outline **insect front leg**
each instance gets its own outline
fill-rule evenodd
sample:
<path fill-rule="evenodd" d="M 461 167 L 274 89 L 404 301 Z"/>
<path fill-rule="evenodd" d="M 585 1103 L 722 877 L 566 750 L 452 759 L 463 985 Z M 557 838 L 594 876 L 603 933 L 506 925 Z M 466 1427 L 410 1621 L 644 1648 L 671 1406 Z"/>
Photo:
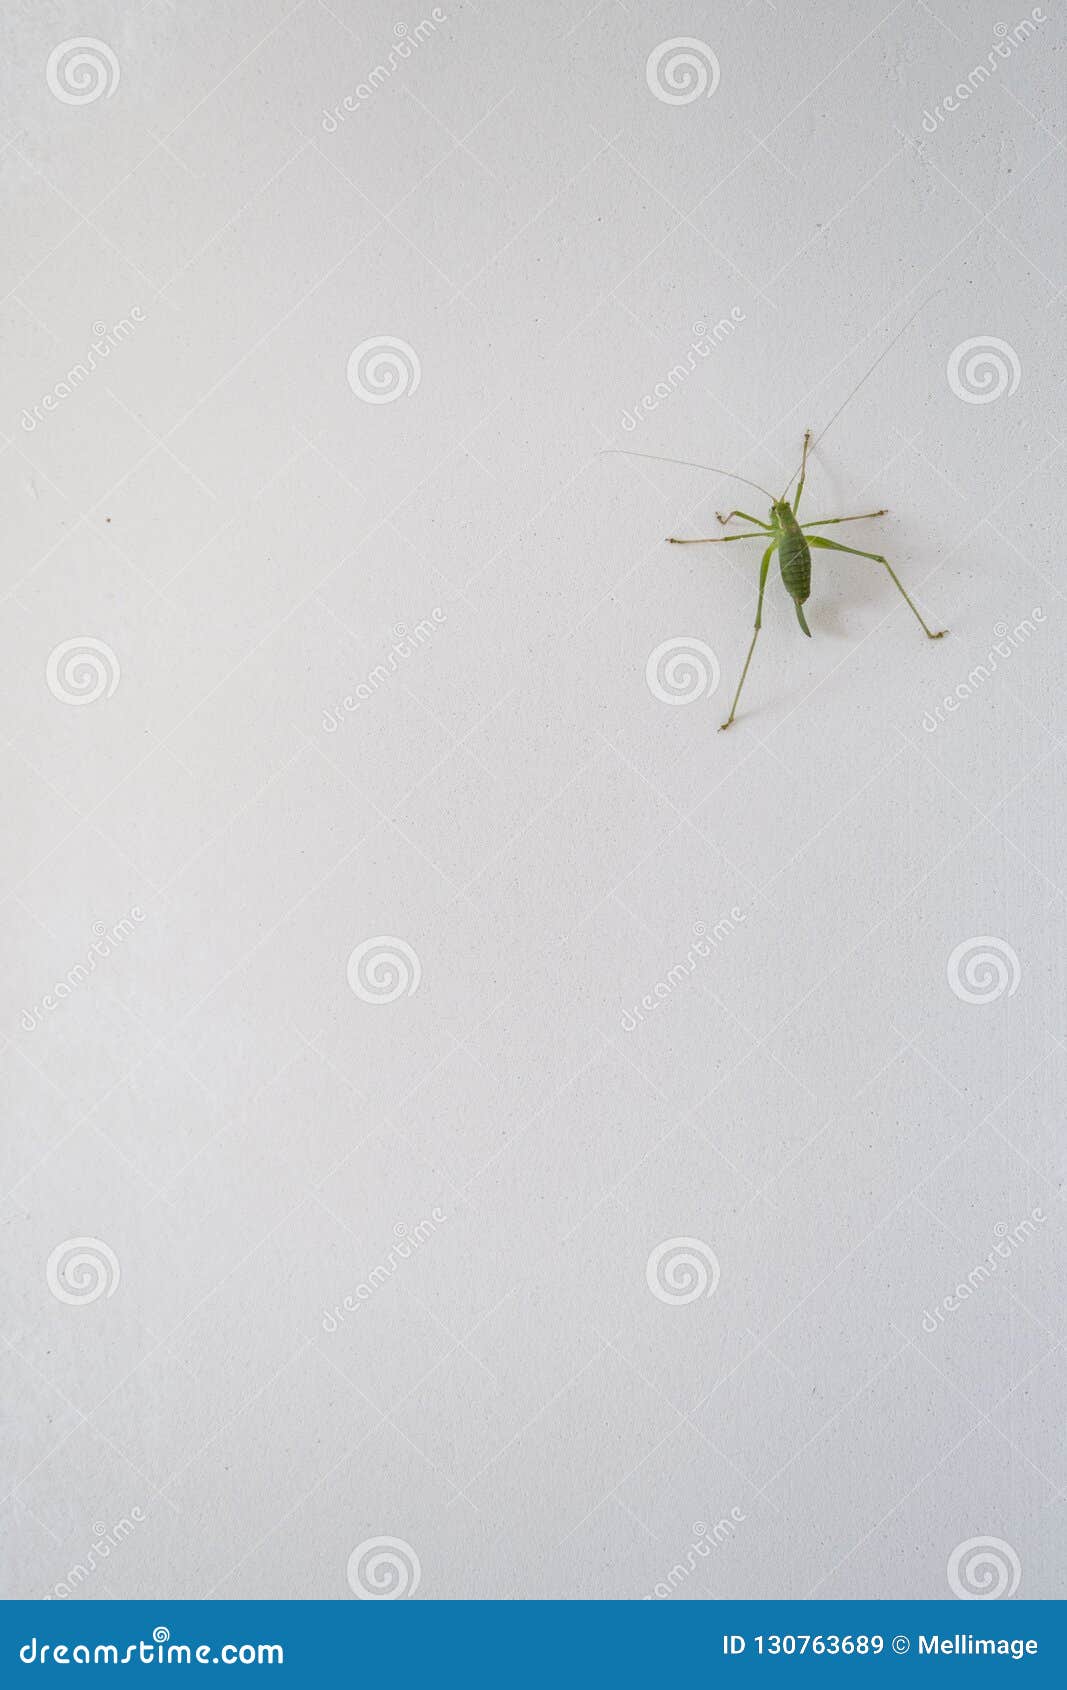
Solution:
<path fill-rule="evenodd" d="M 881 555 L 849 547 L 822 537 L 811 535 L 808 543 L 814 547 L 866 558 L 878 562 L 885 567 L 890 577 L 920 624 L 928 638 L 937 639 L 944 637 L 946 630 L 935 631 L 931 630 L 886 558 Z"/>
<path fill-rule="evenodd" d="M 771 558 L 779 543 L 776 539 L 765 551 L 761 562 L 756 616 L 752 638 L 727 720 L 720 725 L 720 732 L 728 727 L 733 723 L 741 692 L 752 658 L 761 625 L 763 601 Z"/>
<path fill-rule="evenodd" d="M 805 432 L 803 444 L 803 449 L 799 480 L 793 504 L 794 515 L 798 509 L 805 481 L 806 467 L 806 461 L 813 436 L 810 429 Z"/>
<path fill-rule="evenodd" d="M 726 526 L 735 516 L 761 527 L 765 527 L 760 518 L 752 516 L 736 508 L 725 515 L 719 512 L 715 512 L 720 525 Z"/>

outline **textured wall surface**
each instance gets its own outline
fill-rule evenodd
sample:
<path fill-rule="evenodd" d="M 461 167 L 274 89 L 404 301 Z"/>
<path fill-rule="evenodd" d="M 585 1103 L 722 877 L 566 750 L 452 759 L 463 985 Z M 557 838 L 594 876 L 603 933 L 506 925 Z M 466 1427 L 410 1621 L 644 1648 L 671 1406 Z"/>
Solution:
<path fill-rule="evenodd" d="M 319 1597 L 1064 1596 L 1065 721 L 1063 716 L 1064 36 L 1060 9 L 1009 12 L 996 0 L 823 0 L 816 5 L 457 0 L 401 13 L 391 0 L 55 0 L 6 8 L 1 69 L 4 570 L 3 1141 L 4 1594 Z M 720 735 L 755 615 L 761 540 L 681 549 L 737 502 L 765 522 L 767 495 L 708 471 L 600 453 L 613 447 L 722 465 L 775 491 L 894 335 L 901 336 L 812 456 L 801 517 L 889 513 L 823 533 L 889 557 L 942 641 L 929 642 L 878 562 L 818 551 L 804 640 L 776 572 L 736 724 Z"/>

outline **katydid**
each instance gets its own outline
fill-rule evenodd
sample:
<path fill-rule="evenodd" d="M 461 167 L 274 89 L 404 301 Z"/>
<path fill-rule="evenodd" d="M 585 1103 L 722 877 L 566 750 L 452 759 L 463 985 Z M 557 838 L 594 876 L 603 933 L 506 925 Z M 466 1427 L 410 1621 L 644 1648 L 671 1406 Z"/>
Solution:
<path fill-rule="evenodd" d="M 777 551 L 784 588 L 793 601 L 799 626 L 806 636 L 811 637 L 803 609 L 811 590 L 811 548 L 867 558 L 882 565 L 930 640 L 943 638 L 945 630 L 932 631 L 887 559 L 883 555 L 847 546 L 812 531 L 832 525 L 884 516 L 885 509 L 801 524 L 797 520 L 809 453 L 815 441 L 810 430 L 805 433 L 800 467 L 790 478 L 783 493 L 778 497 L 749 479 L 712 466 L 674 459 L 657 459 L 709 470 L 751 486 L 772 501 L 768 522 L 739 509 L 717 517 L 723 527 L 737 516 L 752 526 L 742 533 L 693 539 L 668 537 L 671 544 L 727 543 L 757 538 L 767 542 L 761 561 L 754 630 L 727 720 L 720 725 L 723 730 L 732 725 L 761 627 L 764 596 L 771 560 Z M 820 440 L 917 315 L 916 311 L 857 384 L 816 438 Z M 797 491 L 790 504 L 789 490 L 798 475 Z M 624 453 L 636 457 L 653 457 L 657 454 Z"/>

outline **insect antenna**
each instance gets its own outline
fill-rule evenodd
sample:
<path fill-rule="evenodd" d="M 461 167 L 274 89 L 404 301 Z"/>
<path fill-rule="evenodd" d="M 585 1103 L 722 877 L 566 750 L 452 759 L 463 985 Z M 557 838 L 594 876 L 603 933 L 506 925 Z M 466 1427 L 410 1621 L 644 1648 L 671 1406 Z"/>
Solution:
<path fill-rule="evenodd" d="M 819 443 L 859 391 L 916 319 L 933 299 L 939 297 L 939 292 L 927 298 L 908 319 L 851 390 L 829 420 L 811 442 L 808 448 L 809 453 Z M 791 476 L 779 502 L 784 501 L 787 496 L 803 465 L 803 459 Z"/>
<path fill-rule="evenodd" d="M 773 502 L 775 497 L 765 488 L 749 479 L 715 466 L 653 454 L 629 451 L 622 449 L 603 449 L 600 455 L 624 455 L 702 469 L 737 480 L 759 491 Z"/>

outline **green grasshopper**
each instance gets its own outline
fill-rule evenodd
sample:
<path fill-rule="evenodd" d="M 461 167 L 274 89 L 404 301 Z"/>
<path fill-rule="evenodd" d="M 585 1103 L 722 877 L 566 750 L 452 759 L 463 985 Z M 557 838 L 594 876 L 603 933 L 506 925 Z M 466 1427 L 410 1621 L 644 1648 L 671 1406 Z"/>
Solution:
<path fill-rule="evenodd" d="M 794 604 L 800 629 L 811 638 L 803 607 L 810 595 L 812 548 L 868 558 L 884 567 L 929 639 L 941 639 L 947 630 L 932 631 L 884 555 L 849 547 L 811 531 L 836 524 L 879 517 L 887 514 L 884 509 L 852 516 L 823 519 L 801 525 L 796 519 L 805 481 L 807 458 L 814 443 L 811 430 L 805 432 L 801 462 L 779 497 L 749 479 L 712 466 L 673 459 L 655 459 L 708 470 L 755 488 L 772 501 L 768 522 L 739 509 L 716 515 L 723 527 L 736 516 L 753 526 L 744 533 L 691 539 L 668 537 L 671 544 L 727 543 L 761 537 L 768 542 L 761 561 L 754 630 L 727 720 L 720 725 L 723 730 L 732 725 L 761 628 L 764 594 L 772 556 L 778 554 L 783 583 Z M 913 315 L 862 378 L 817 437 L 822 438 L 860 388 L 914 320 Z M 790 504 L 787 493 L 799 474 L 795 497 Z M 652 457 L 656 454 L 624 453 L 629 456 Z"/>

